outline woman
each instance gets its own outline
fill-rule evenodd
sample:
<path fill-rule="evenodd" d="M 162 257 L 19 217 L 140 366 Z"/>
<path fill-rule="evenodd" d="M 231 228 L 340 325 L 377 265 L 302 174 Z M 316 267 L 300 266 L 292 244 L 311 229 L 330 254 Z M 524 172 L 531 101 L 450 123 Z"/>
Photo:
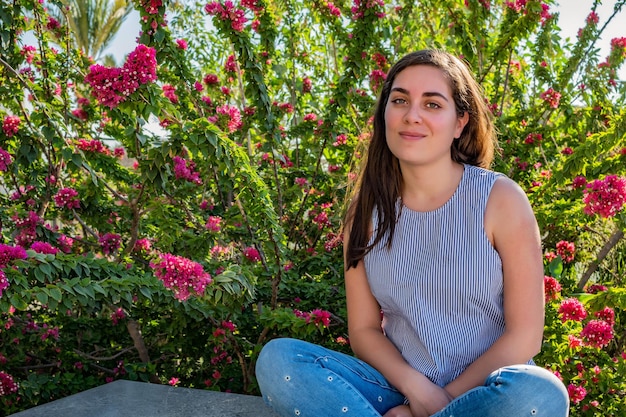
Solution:
<path fill-rule="evenodd" d="M 551 372 L 533 365 L 532 358 L 539 351 L 542 341 L 544 313 L 543 270 L 539 229 L 527 197 L 517 184 L 504 176 L 487 170 L 492 160 L 495 141 L 494 128 L 480 88 L 464 63 L 443 51 L 423 50 L 404 56 L 388 73 L 374 116 L 374 130 L 356 194 L 347 213 L 344 235 L 345 275 L 350 343 L 358 359 L 301 341 L 286 339 L 273 340 L 264 347 L 257 364 L 257 376 L 265 401 L 282 416 L 436 417 L 568 416 L 568 391 Z"/>

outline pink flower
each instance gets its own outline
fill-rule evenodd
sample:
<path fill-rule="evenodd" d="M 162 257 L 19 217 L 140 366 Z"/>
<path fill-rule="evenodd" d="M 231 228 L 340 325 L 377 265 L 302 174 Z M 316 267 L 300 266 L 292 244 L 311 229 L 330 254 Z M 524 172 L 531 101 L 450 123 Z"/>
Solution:
<path fill-rule="evenodd" d="M 176 179 L 181 179 L 197 184 L 202 184 L 202 181 L 199 176 L 199 173 L 195 171 L 195 164 L 192 160 L 187 160 L 178 156 L 173 157 L 174 169 L 174 174 Z"/>
<path fill-rule="evenodd" d="M 554 88 L 550 88 L 544 92 L 540 94 L 540 98 L 548 103 L 551 108 L 558 108 L 561 96 L 561 94 L 553 89 Z"/>
<path fill-rule="evenodd" d="M 214 85 L 219 83 L 219 79 L 217 75 L 215 74 L 207 74 L 203 79 L 204 83 L 208 85 Z"/>
<path fill-rule="evenodd" d="M 85 152 L 89 152 L 98 153 L 106 155 L 110 155 L 110 149 L 103 144 L 100 140 L 94 139 L 90 140 L 86 139 L 78 139 L 77 142 L 76 147 L 81 150 Z"/>
<path fill-rule="evenodd" d="M 250 246 L 243 249 L 243 256 L 244 254 L 245 258 L 252 262 L 257 262 L 261 261 L 261 259 L 259 251 L 254 247 Z"/>
<path fill-rule="evenodd" d="M 2 129 L 7 137 L 11 137 L 18 132 L 21 120 L 18 116 L 8 115 L 3 120 Z"/>
<path fill-rule="evenodd" d="M 194 294 L 201 296 L 203 295 L 207 287 L 212 281 L 210 274 L 204 271 L 202 265 L 189 259 L 183 257 L 167 253 L 159 255 L 159 261 L 151 263 L 150 266 L 154 271 L 155 276 L 162 281 L 165 287 L 173 291 L 174 297 L 182 301 L 187 299 Z"/>
<path fill-rule="evenodd" d="M 30 248 L 31 249 L 38 253 L 56 255 L 58 251 L 58 249 L 54 247 L 50 244 L 46 242 L 38 241 L 34 241 L 36 242 L 33 242 Z"/>
<path fill-rule="evenodd" d="M 570 348 L 575 349 L 582 346 L 583 342 L 582 339 L 570 334 L 569 336 L 568 334 L 568 344 Z"/>
<path fill-rule="evenodd" d="M 75 240 L 65 235 L 60 235 L 57 239 L 57 244 L 61 250 L 65 253 L 70 253 L 72 249 Z"/>
<path fill-rule="evenodd" d="M 234 55 L 232 54 L 228 56 L 228 57 L 224 68 L 226 72 L 237 72 L 237 62 Z"/>
<path fill-rule="evenodd" d="M 242 32 L 246 22 L 245 11 L 234 6 L 233 2 L 229 0 L 226 0 L 223 5 L 220 2 L 216 1 L 211 2 L 205 5 L 205 9 L 206 13 L 213 16 L 218 16 L 222 21 L 230 22 L 231 28 L 237 32 Z"/>
<path fill-rule="evenodd" d="M 111 233 L 106 233 L 99 237 L 99 243 L 102 249 L 103 253 L 108 255 L 113 253 L 120 249 L 121 241 L 121 237 L 119 234 Z"/>
<path fill-rule="evenodd" d="M 575 246 L 573 242 L 569 242 L 562 240 L 556 244 L 556 253 L 562 258 L 563 262 L 568 263 L 573 261 L 575 253 Z"/>
<path fill-rule="evenodd" d="M 303 93 L 307 93 L 311 92 L 312 88 L 312 80 L 308 77 L 304 77 L 302 80 L 302 91 Z"/>
<path fill-rule="evenodd" d="M 587 392 L 585 388 L 581 386 L 577 386 L 573 384 L 569 384 L 567 387 L 568 395 L 569 393 L 570 400 L 573 404 L 577 404 L 581 402 L 585 397 L 587 394 Z"/>
<path fill-rule="evenodd" d="M 542 139 L 542 134 L 538 133 L 532 133 L 528 134 L 524 141 L 525 143 L 530 145 L 541 142 L 543 138 Z"/>
<path fill-rule="evenodd" d="M 626 178 L 615 175 L 608 175 L 602 180 L 595 180 L 587 184 L 587 188 L 584 192 L 583 202 L 585 203 L 584 212 L 589 215 L 593 215 L 597 214 L 604 218 L 609 218 L 615 216 L 622 208 L 626 202 Z"/>
<path fill-rule="evenodd" d="M 237 107 L 229 105 L 224 105 L 216 108 L 216 112 L 220 115 L 227 116 L 227 122 L 228 132 L 232 133 L 241 128 L 243 124 L 241 117 L 241 113 Z"/>
<path fill-rule="evenodd" d="M 562 322 L 566 322 L 568 320 L 581 321 L 588 315 L 582 303 L 578 299 L 572 298 L 567 299 L 563 300 L 558 311 Z"/>
<path fill-rule="evenodd" d="M 333 146 L 337 147 L 343 145 L 347 143 L 347 136 L 344 134 L 338 134 L 335 141 L 333 144 Z"/>
<path fill-rule="evenodd" d="M 162 86 L 163 95 L 171 101 L 172 103 L 177 104 L 179 101 L 178 97 L 176 94 L 176 87 L 173 86 L 169 84 L 166 84 Z"/>
<path fill-rule="evenodd" d="M 581 335 L 584 341 L 585 345 L 601 349 L 610 343 L 614 336 L 612 325 L 603 320 L 594 320 L 589 321 L 582 330 Z"/>
<path fill-rule="evenodd" d="M 13 161 L 13 159 L 11 155 L 2 148 L 0 146 L 0 171 L 5 172 L 7 171 L 9 166 Z"/>
<path fill-rule="evenodd" d="M 139 3 L 144 6 L 146 13 L 154 15 L 154 14 L 158 14 L 158 10 L 162 5 L 162 0 L 145 0 Z"/>
<path fill-rule="evenodd" d="M 92 95 L 97 98 L 100 103 L 111 108 L 116 107 L 141 86 L 157 79 L 156 72 L 157 61 L 156 60 L 156 49 L 140 44 L 129 55 L 126 61 L 121 68 L 115 67 L 107 67 L 97 64 L 91 66 L 85 80 L 92 88 Z"/>
<path fill-rule="evenodd" d="M 14 381 L 13 377 L 4 371 L 0 371 L 0 397 L 6 396 L 11 394 L 17 392 L 18 388 L 19 388 L 19 384 Z"/>
<path fill-rule="evenodd" d="M 607 291 L 608 289 L 609 288 L 605 286 L 600 284 L 591 284 L 593 285 L 589 285 L 586 289 L 586 292 L 590 294 L 595 294 L 599 292 Z"/>
<path fill-rule="evenodd" d="M 210 216 L 205 225 L 205 227 L 209 230 L 213 232 L 218 232 L 221 230 L 221 226 L 222 218 L 217 216 Z"/>
<path fill-rule="evenodd" d="M 117 308 L 116 310 L 111 313 L 111 319 L 114 325 L 118 324 L 120 320 L 122 320 L 127 316 L 122 308 Z"/>
<path fill-rule="evenodd" d="M 328 327 L 330 323 L 331 314 L 327 311 L 319 309 L 316 309 L 312 311 L 307 319 L 307 323 L 313 321 L 315 325 L 323 325 L 324 327 Z"/>
<path fill-rule="evenodd" d="M 2 297 L 3 292 L 7 287 L 8 289 L 9 284 L 8 280 L 4 271 L 0 269 L 0 297 Z M 1 393 L 0 395 L 1 397 Z"/>
<path fill-rule="evenodd" d="M 80 208 L 80 201 L 77 197 L 79 192 L 71 188 L 63 188 L 57 192 L 57 193 L 53 198 L 55 202 L 57 207 L 62 208 L 72 209 L 76 209 Z"/>
<path fill-rule="evenodd" d="M 378 90 L 379 88 L 385 80 L 386 78 L 386 73 L 383 71 L 379 69 L 375 69 L 369 74 L 370 84 L 372 90 Z"/>
<path fill-rule="evenodd" d="M 317 115 L 313 113 L 309 113 L 305 115 L 304 114 L 303 120 L 306 121 L 311 121 L 313 122 L 317 120 Z"/>
<path fill-rule="evenodd" d="M 586 21 L 586 23 L 589 25 L 597 25 L 598 21 L 599 23 L 599 18 L 598 14 L 593 11 L 587 16 Z"/>
<path fill-rule="evenodd" d="M 615 324 L 615 310 L 609 307 L 605 307 L 605 308 L 601 310 L 594 313 L 595 316 L 612 326 Z"/>
<path fill-rule="evenodd" d="M 185 50 L 188 48 L 188 44 L 186 40 L 184 39 L 177 39 L 176 42 L 178 48 L 184 50 Z"/>
<path fill-rule="evenodd" d="M 145 238 L 141 238 L 136 240 L 133 250 L 136 251 L 150 251 L 151 247 L 151 243 L 149 239 Z"/>
<path fill-rule="evenodd" d="M 573 188 L 576 189 L 585 187 L 587 185 L 587 181 L 585 177 L 583 176 L 577 176 L 573 179 L 572 184 Z"/>
<path fill-rule="evenodd" d="M 562 288 L 559 282 L 554 278 L 550 276 L 544 276 L 544 285 L 545 299 L 546 303 L 557 299 L 558 295 Z"/>
<path fill-rule="evenodd" d="M 168 382 L 168 384 L 172 386 L 176 386 L 178 385 L 180 381 L 179 378 L 175 377 L 172 377 Z"/>
<path fill-rule="evenodd" d="M 20 246 L 12 246 L 0 243 L 0 268 L 4 268 L 9 265 L 12 261 L 20 259 L 26 259 L 28 256 L 25 250 Z"/>

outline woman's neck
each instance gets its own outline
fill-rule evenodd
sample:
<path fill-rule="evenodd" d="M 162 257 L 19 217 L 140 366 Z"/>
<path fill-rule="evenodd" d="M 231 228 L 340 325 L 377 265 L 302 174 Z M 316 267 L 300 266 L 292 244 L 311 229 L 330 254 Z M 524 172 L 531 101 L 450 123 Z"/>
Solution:
<path fill-rule="evenodd" d="M 450 160 L 442 163 L 425 166 L 401 167 L 403 178 L 402 200 L 404 205 L 409 208 L 416 211 L 430 211 L 440 207 L 448 201 L 455 192 L 460 182 L 463 175 L 464 169 L 463 165 Z"/>

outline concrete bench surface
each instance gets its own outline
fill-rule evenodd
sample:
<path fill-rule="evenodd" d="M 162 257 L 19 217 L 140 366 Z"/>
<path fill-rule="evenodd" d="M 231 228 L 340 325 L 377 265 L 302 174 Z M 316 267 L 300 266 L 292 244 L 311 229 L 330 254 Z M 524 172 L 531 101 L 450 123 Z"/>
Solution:
<path fill-rule="evenodd" d="M 279 417 L 263 401 L 261 397 L 256 396 L 218 392 L 123 380 L 119 380 L 14 414 L 9 417 L 151 417 Z"/>

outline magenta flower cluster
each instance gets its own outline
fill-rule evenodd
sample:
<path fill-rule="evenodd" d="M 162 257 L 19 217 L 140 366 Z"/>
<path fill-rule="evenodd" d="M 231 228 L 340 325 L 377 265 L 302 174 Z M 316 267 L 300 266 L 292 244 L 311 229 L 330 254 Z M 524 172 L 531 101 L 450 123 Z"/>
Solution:
<path fill-rule="evenodd" d="M 554 88 L 549 88 L 549 89 L 540 94 L 540 98 L 548 103 L 551 108 L 558 108 L 560 102 L 561 96 L 561 94 L 553 89 Z"/>
<path fill-rule="evenodd" d="M 31 249 L 38 253 L 45 254 L 50 254 L 55 255 L 58 253 L 58 249 L 51 245 L 50 243 L 41 241 L 36 241 L 31 244 L 30 250 Z"/>
<path fill-rule="evenodd" d="M 557 299 L 559 294 L 562 289 L 562 287 L 558 281 L 554 277 L 548 276 L 544 276 L 544 287 L 545 299 L 546 303 Z"/>
<path fill-rule="evenodd" d="M 356 20 L 364 18 L 365 14 L 365 10 L 369 9 L 373 9 L 380 8 L 380 10 L 375 12 L 377 17 L 381 18 L 385 17 L 384 8 L 385 4 L 384 0 L 353 0 L 353 6 L 351 7 L 352 17 Z"/>
<path fill-rule="evenodd" d="M 320 309 L 316 309 L 309 312 L 304 312 L 297 309 L 292 310 L 297 317 L 305 319 L 307 324 L 312 323 L 317 326 L 321 325 L 325 327 L 328 327 L 330 323 L 331 315 L 328 311 Z"/>
<path fill-rule="evenodd" d="M 569 320 L 580 321 L 584 320 L 587 316 L 587 312 L 584 306 L 578 299 L 574 298 L 570 298 L 563 300 L 559 308 L 558 312 L 560 316 L 563 323 Z"/>
<path fill-rule="evenodd" d="M 8 280 L 4 271 L 2 270 L 0 270 L 0 297 L 2 297 L 3 292 L 7 287 L 8 289 L 9 284 Z"/>
<path fill-rule="evenodd" d="M 18 391 L 19 385 L 14 381 L 13 377 L 5 372 L 0 371 L 0 397 L 9 395 Z"/>
<path fill-rule="evenodd" d="M 2 127 L 3 131 L 7 137 L 11 137 L 18 132 L 21 121 L 19 117 L 13 115 L 9 115 L 4 117 Z"/>
<path fill-rule="evenodd" d="M 0 171 L 5 172 L 7 171 L 9 166 L 13 161 L 13 159 L 11 155 L 1 147 L 0 148 Z"/>
<path fill-rule="evenodd" d="M 176 298 L 182 301 L 187 299 L 194 294 L 199 296 L 203 295 L 208 285 L 212 282 L 211 275 L 204 271 L 203 267 L 198 263 L 184 257 L 166 253 L 160 255 L 158 262 L 151 262 L 150 266 L 154 271 L 155 276 L 162 281 L 165 287 L 173 291 Z"/>
<path fill-rule="evenodd" d="M 174 174 L 176 179 L 181 179 L 197 184 L 202 184 L 202 181 L 199 176 L 199 173 L 195 171 L 195 164 L 192 160 L 187 160 L 179 156 L 173 156 L 174 170 Z"/>
<path fill-rule="evenodd" d="M 589 215 L 593 215 L 597 214 L 604 218 L 609 218 L 615 216 L 623 207 L 626 202 L 626 177 L 620 177 L 616 175 L 609 175 L 601 180 L 595 180 L 587 184 L 587 188 L 584 192 L 583 202 L 585 205 L 584 212 Z"/>
<path fill-rule="evenodd" d="M 78 197 L 78 192 L 71 188 L 64 188 L 59 190 L 53 198 L 57 207 L 62 208 L 72 209 L 76 209 L 80 208 L 80 200 L 76 197 Z"/>
<path fill-rule="evenodd" d="M 257 262 L 261 261 L 261 257 L 259 251 L 254 247 L 251 246 L 249 247 L 244 248 L 243 253 L 244 257 L 248 260 L 252 262 Z"/>
<path fill-rule="evenodd" d="M 221 226 L 222 218 L 218 216 L 209 216 L 209 217 L 205 225 L 206 229 L 213 232 L 218 232 L 221 230 Z"/>
<path fill-rule="evenodd" d="M 614 336 L 612 325 L 603 320 L 595 319 L 589 321 L 582 330 L 581 335 L 586 345 L 598 348 L 602 348 L 607 346 L 610 343 Z"/>
<path fill-rule="evenodd" d="M 207 14 L 218 17 L 224 21 L 229 21 L 232 29 L 238 32 L 242 32 L 247 21 L 244 10 L 235 6 L 232 1 L 226 0 L 223 5 L 218 1 L 211 2 L 205 5 L 205 10 Z"/>
<path fill-rule="evenodd" d="M 94 139 L 88 140 L 90 139 L 78 139 L 76 145 L 77 148 L 85 152 L 99 153 L 106 155 L 110 155 L 111 153 L 110 149 L 103 144 L 100 140 Z"/>
<path fill-rule="evenodd" d="M 561 258 L 565 263 L 571 263 L 574 259 L 576 249 L 574 243 L 562 240 L 556 244 L 556 252 Z"/>
<path fill-rule="evenodd" d="M 84 79 L 92 88 L 92 95 L 97 98 L 100 103 L 111 108 L 115 108 L 142 85 L 150 82 L 154 82 L 157 79 L 156 72 L 157 63 L 156 58 L 156 49 L 140 44 L 129 55 L 126 61 L 121 68 L 117 67 L 107 67 L 99 64 L 91 65 L 89 73 Z"/>
<path fill-rule="evenodd" d="M 22 259 L 26 259 L 28 256 L 26 252 L 23 247 L 19 246 L 13 246 L 0 243 L 0 268 L 4 268 L 9 265 L 12 261 Z"/>
<path fill-rule="evenodd" d="M 227 105 L 219 106 L 215 109 L 218 115 L 222 115 L 225 120 L 228 131 L 232 133 L 240 129 L 243 125 L 240 111 L 237 107 L 226 104 Z M 214 117 L 208 119 L 214 123 L 218 120 Z"/>
<path fill-rule="evenodd" d="M 102 249 L 103 253 L 108 255 L 116 252 L 120 248 L 121 242 L 121 237 L 119 234 L 111 233 L 106 233 L 99 237 L 99 243 Z"/>

